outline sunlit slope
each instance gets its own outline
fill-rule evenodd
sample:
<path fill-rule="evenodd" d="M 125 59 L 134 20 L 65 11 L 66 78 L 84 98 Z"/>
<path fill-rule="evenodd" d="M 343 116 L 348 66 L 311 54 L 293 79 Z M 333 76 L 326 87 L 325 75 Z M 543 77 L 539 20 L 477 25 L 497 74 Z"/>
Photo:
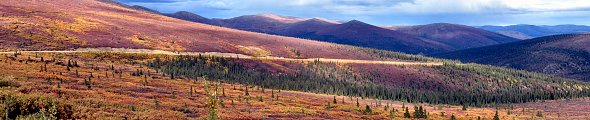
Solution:
<path fill-rule="evenodd" d="M 286 57 L 299 57 L 304 58 L 313 57 L 338 58 L 375 59 L 366 53 L 351 48 L 329 43 L 248 32 L 180 20 L 144 11 L 131 9 L 119 4 L 89 0 L 78 0 L 74 2 L 67 0 L 38 1 L 30 0 L 21 0 L 17 1 L 4 1 L 0 3 L 0 12 L 2 16 L 0 20 L 0 37 L 1 49 L 6 50 L 59 50 L 86 47 L 142 48 L 175 51 L 226 52 L 262 56 L 268 55 Z"/>

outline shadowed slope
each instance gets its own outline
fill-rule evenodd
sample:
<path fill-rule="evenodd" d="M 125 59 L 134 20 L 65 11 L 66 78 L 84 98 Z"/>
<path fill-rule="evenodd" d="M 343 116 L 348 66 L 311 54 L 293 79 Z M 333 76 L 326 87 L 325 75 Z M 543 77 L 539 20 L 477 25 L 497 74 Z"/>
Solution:
<path fill-rule="evenodd" d="M 402 52 L 417 54 L 423 53 L 424 54 L 433 53 L 443 51 L 449 51 L 453 50 L 450 46 L 437 42 L 407 34 L 386 29 L 361 22 L 361 21 L 354 20 L 346 23 L 319 27 L 316 29 L 308 31 L 305 34 L 289 35 L 291 33 L 284 33 L 288 36 L 297 36 L 299 37 L 317 40 L 359 46 L 388 50 Z"/>
<path fill-rule="evenodd" d="M 498 44 L 511 42 L 518 41 L 518 39 L 513 38 L 496 33 L 468 26 L 444 23 L 434 23 L 436 24 L 420 25 L 416 26 L 398 27 L 388 28 L 390 29 L 405 33 L 414 35 L 422 37 L 439 42 L 452 46 L 456 49 L 462 49 L 479 47 Z"/>
<path fill-rule="evenodd" d="M 557 35 L 537 38 L 525 41 L 498 45 L 486 47 L 470 49 L 436 55 L 436 56 L 451 59 L 457 59 L 466 62 L 471 62 L 494 65 L 527 70 L 544 73 L 587 81 L 590 81 L 590 54 L 590 47 L 590 34 L 568 34 L 566 35 Z"/>

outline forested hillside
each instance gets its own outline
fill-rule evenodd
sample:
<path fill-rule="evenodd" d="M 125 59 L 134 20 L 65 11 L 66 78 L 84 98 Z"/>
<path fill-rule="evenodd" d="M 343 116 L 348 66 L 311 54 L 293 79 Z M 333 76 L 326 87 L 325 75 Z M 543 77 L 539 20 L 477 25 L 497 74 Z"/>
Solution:
<path fill-rule="evenodd" d="M 564 35 L 558 35 L 542 37 L 518 42 L 479 48 L 465 50 L 435 55 L 436 56 L 444 58 L 460 60 L 464 62 L 470 62 L 500 66 L 531 71 L 585 81 L 589 81 L 590 79 L 590 53 L 590 48 L 587 47 L 590 45 L 590 34 L 566 34 Z"/>
<path fill-rule="evenodd" d="M 175 57 L 158 58 L 148 63 L 150 67 L 159 69 L 163 72 L 172 76 L 182 76 L 190 78 L 197 78 L 203 76 L 207 76 L 212 79 L 233 83 L 247 84 L 267 87 L 275 89 L 284 89 L 318 93 L 323 93 L 350 96 L 357 96 L 381 99 L 400 100 L 411 102 L 422 102 L 438 104 L 447 104 L 477 106 L 488 105 L 492 103 L 517 103 L 566 98 L 576 98 L 590 95 L 590 90 L 587 83 L 580 82 L 534 73 L 489 66 L 470 64 L 461 64 L 449 62 L 443 66 L 427 67 L 405 66 L 371 65 L 347 65 L 343 64 L 314 62 L 308 63 L 294 63 L 275 61 L 255 61 L 236 58 L 222 58 L 199 56 L 179 56 Z"/>

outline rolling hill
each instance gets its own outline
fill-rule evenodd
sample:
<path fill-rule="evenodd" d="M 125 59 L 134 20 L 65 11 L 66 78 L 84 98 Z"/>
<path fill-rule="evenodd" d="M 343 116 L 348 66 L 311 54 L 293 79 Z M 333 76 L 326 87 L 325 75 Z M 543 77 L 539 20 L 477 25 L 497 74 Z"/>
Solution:
<path fill-rule="evenodd" d="M 489 119 L 496 109 L 488 106 L 498 107 L 499 103 L 517 103 L 586 97 L 590 95 L 589 83 L 531 72 L 477 64 L 464 64 L 460 62 L 381 50 L 251 32 L 186 21 L 143 10 L 138 10 L 112 1 L 78 0 L 54 0 L 50 1 L 23 0 L 1 2 L 0 53 L 0 98 L 3 118 L 46 119 L 202 119 L 220 116 L 225 119 L 373 119 L 402 118 L 404 111 L 399 107 L 406 106 L 415 107 L 411 119 L 420 119 L 417 105 L 424 106 L 430 112 L 442 113 L 428 117 L 434 119 L 445 119 L 452 115 L 467 119 L 474 119 L 477 114 Z M 372 39 L 397 41 L 390 43 L 404 47 L 422 42 L 439 46 L 437 42 L 355 21 L 339 24 L 334 24 L 322 19 L 301 19 L 266 16 L 266 18 L 281 19 L 277 23 L 312 25 L 322 25 L 322 27 L 308 27 L 300 32 L 311 37 L 362 39 L 368 44 Z M 532 116 L 536 109 L 518 114 L 500 114 L 506 119 Z M 460 106 L 486 107 L 459 111 Z M 412 63 L 408 64 L 385 64 L 379 61 Z M 98 49 L 95 51 L 67 52 L 80 49 Z M 436 63 L 428 65 L 417 65 L 425 62 Z M 109 51 L 104 49 L 121 50 L 128 52 Z M 389 107 L 394 101 L 397 108 Z M 410 49 L 415 50 L 437 50 L 433 49 Z M 190 52 L 199 54 L 181 54 Z"/>
<path fill-rule="evenodd" d="M 442 23 L 425 25 L 401 27 L 388 27 L 382 28 L 355 20 L 350 21 L 345 23 L 341 23 L 330 20 L 319 18 L 301 18 L 268 14 L 261 14 L 259 15 L 249 15 L 226 19 L 216 19 L 202 20 L 200 16 L 198 20 L 184 17 L 170 16 L 175 18 L 197 22 L 214 25 L 248 31 L 301 38 L 364 47 L 415 54 L 431 54 L 484 46 L 511 42 L 519 40 L 507 36 L 467 26 Z M 195 14 L 192 16 L 199 16 Z"/>
<path fill-rule="evenodd" d="M 416 54 L 428 54 L 440 51 L 450 51 L 454 48 L 444 44 L 419 37 L 374 26 L 357 20 L 353 20 L 348 22 L 340 24 L 332 24 L 312 25 L 317 29 L 311 28 L 304 28 L 311 25 L 309 23 L 297 24 L 286 30 L 288 32 L 280 32 L 280 35 L 293 36 L 301 38 L 324 41 L 335 43 L 366 47 L 371 48 Z M 290 33 L 290 31 L 297 31 L 299 32 Z"/>
<path fill-rule="evenodd" d="M 177 18 L 194 22 L 209 24 L 215 24 L 215 21 L 209 19 L 193 13 L 185 11 L 178 11 L 180 12 L 170 13 L 164 13 L 163 15 L 175 18 Z M 149 12 L 149 9 L 148 10 Z"/>
<path fill-rule="evenodd" d="M 590 34 L 567 34 L 563 35 L 558 35 L 542 37 L 537 38 L 524 41 L 478 48 L 470 49 L 447 53 L 439 54 L 434 56 L 445 58 L 460 60 L 464 62 L 470 62 L 500 66 L 538 72 L 585 81 L 590 81 L 590 47 Z"/>
<path fill-rule="evenodd" d="M 59 50 L 92 47 L 134 48 L 155 49 L 174 51 L 217 52 L 238 53 L 252 55 L 268 55 L 284 57 L 322 58 L 344 58 L 367 59 L 377 59 L 368 53 L 354 50 L 356 48 L 329 43 L 243 31 L 186 21 L 168 17 L 144 10 L 138 10 L 112 1 L 102 2 L 91 0 L 85 0 L 74 2 L 70 2 L 63 0 L 48 2 L 22 1 L 9 1 L 0 3 L 2 16 L 0 32 L 1 44 L 0 49 L 7 50 Z M 192 15 L 181 12 L 182 15 Z"/>
<path fill-rule="evenodd" d="M 498 32 L 498 33 L 517 38 L 523 39 L 527 39 L 544 36 L 562 34 L 581 33 L 586 32 L 590 32 L 590 26 L 580 25 L 556 25 L 552 26 L 546 25 L 536 25 L 518 24 L 520 25 L 498 26 L 492 26 L 490 25 L 477 27 L 479 28 L 491 31 Z"/>
<path fill-rule="evenodd" d="M 433 23 L 435 24 L 419 25 L 415 26 L 393 27 L 387 28 L 397 31 L 405 33 L 422 37 L 428 39 L 443 43 L 453 47 L 453 48 L 458 50 L 461 49 L 473 48 L 491 45 L 506 43 L 511 42 L 518 41 L 520 40 L 500 34 L 468 26 L 462 25 L 443 23 Z"/>

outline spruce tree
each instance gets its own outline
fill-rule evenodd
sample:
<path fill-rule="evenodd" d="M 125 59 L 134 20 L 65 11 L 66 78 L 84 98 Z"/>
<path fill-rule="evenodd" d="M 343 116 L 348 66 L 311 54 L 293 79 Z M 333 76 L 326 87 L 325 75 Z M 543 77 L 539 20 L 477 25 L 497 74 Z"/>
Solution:
<path fill-rule="evenodd" d="M 356 106 L 359 107 L 360 107 L 359 101 L 357 96 L 356 101 Z"/>
<path fill-rule="evenodd" d="M 498 112 L 498 110 L 496 110 L 496 112 L 494 116 L 493 120 L 500 120 Z"/>
<path fill-rule="evenodd" d="M 409 112 L 409 110 L 407 106 L 405 109 L 404 118 L 410 118 L 411 116 Z"/>
<path fill-rule="evenodd" d="M 372 114 L 372 111 L 369 105 L 366 105 L 364 112 L 367 114 Z"/>
<path fill-rule="evenodd" d="M 248 91 L 248 86 L 246 86 L 245 91 L 245 96 L 249 96 L 250 95 Z"/>
<path fill-rule="evenodd" d="M 333 99 L 333 103 L 336 104 L 337 104 L 336 96 L 334 96 Z"/>

